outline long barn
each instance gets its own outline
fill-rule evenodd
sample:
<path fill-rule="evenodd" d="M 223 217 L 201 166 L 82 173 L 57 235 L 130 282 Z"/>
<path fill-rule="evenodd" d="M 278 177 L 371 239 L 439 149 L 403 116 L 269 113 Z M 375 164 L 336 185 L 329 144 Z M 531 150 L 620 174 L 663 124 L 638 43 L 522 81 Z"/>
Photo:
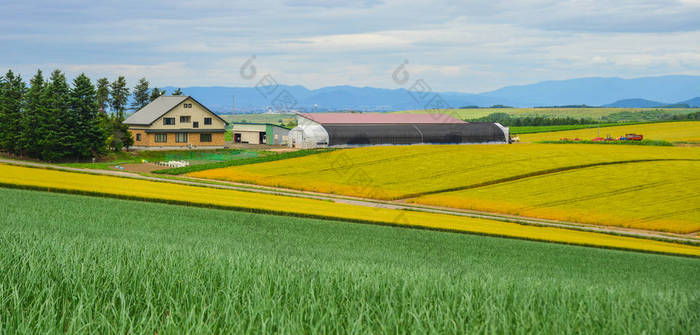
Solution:
<path fill-rule="evenodd" d="M 301 113 L 297 115 L 298 126 L 292 129 L 289 134 L 289 146 L 302 148 L 404 144 L 455 144 L 478 143 L 509 143 L 509 129 L 497 123 L 481 123 L 467 122 L 457 119 L 445 114 L 406 114 L 372 113 Z"/>

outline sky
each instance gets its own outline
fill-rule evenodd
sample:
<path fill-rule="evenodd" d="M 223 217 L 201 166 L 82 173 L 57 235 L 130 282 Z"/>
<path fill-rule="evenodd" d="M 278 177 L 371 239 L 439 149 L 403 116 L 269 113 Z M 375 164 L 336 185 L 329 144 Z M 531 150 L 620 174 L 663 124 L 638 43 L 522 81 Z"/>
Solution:
<path fill-rule="evenodd" d="M 510 85 L 584 77 L 617 77 L 628 78 L 674 74 L 700 75 L 700 0 L 609 0 L 461 1 L 301 0 L 241 1 L 219 0 L 191 1 L 123 1 L 73 0 L 65 1 L 3 0 L 0 4 L 0 70 L 14 69 L 28 79 L 38 69 L 49 72 L 58 67 L 71 77 L 83 72 L 92 78 L 126 76 L 130 86 L 144 76 L 155 86 L 253 86 L 266 75 L 281 84 L 302 85 L 310 89 L 339 85 L 399 88 L 407 86 L 392 75 L 401 64 L 411 80 L 422 79 L 436 91 L 479 93 Z"/>

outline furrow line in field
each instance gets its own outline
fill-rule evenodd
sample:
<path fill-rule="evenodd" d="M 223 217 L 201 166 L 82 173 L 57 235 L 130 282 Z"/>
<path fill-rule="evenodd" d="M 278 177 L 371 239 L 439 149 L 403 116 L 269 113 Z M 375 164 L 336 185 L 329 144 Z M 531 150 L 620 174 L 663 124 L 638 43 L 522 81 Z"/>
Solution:
<path fill-rule="evenodd" d="M 644 159 L 620 161 L 604 162 L 585 164 L 561 167 L 550 169 L 535 171 L 527 173 L 493 180 L 469 185 L 448 188 L 437 190 L 409 194 L 394 200 L 405 200 L 423 196 L 471 189 L 498 184 L 517 180 L 560 172 L 599 166 L 613 165 L 633 163 L 668 161 L 700 161 L 699 159 Z"/>

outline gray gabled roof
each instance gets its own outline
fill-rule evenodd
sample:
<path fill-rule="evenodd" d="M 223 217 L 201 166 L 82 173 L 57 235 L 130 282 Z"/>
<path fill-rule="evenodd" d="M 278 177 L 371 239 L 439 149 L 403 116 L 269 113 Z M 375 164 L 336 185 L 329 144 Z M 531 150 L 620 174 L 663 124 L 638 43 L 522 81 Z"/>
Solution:
<path fill-rule="evenodd" d="M 124 121 L 124 124 L 141 126 L 150 125 L 162 116 L 166 114 L 185 100 L 190 99 L 201 106 L 215 117 L 223 121 L 225 125 L 230 124 L 217 114 L 210 110 L 191 96 L 161 96 L 138 111 L 133 114 Z"/>
<path fill-rule="evenodd" d="M 190 97 L 188 96 L 161 96 L 133 114 L 124 121 L 124 124 L 139 125 L 149 125 Z"/>

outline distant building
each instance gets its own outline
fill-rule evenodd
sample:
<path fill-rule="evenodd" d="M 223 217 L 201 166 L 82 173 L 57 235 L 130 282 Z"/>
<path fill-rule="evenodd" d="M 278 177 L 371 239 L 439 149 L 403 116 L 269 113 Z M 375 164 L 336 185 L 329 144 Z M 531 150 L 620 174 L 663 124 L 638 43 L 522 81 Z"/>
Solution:
<path fill-rule="evenodd" d="M 189 96 L 161 96 L 133 114 L 124 121 L 132 135 L 134 139 L 134 148 L 147 149 L 187 148 L 223 148 L 225 144 L 224 140 L 226 121 Z"/>
<path fill-rule="evenodd" d="M 481 123 L 467 122 L 457 119 L 445 114 L 406 114 L 384 113 L 309 113 L 297 115 L 298 126 L 292 129 L 289 134 L 289 146 L 303 148 L 342 146 L 386 145 L 395 144 L 453 144 L 476 143 L 509 143 L 509 129 L 497 123 Z"/>
<path fill-rule="evenodd" d="M 232 136 L 233 134 L 233 143 L 256 144 L 281 145 L 287 145 L 289 129 L 279 125 L 264 123 L 233 123 Z"/>

